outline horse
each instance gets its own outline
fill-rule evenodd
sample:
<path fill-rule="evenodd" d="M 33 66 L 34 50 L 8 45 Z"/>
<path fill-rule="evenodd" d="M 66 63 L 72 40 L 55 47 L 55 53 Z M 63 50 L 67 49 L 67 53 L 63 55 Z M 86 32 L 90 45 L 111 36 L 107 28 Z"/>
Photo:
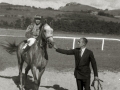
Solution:
<path fill-rule="evenodd" d="M 19 86 L 20 90 L 23 90 L 25 85 L 25 82 L 27 78 L 27 75 L 30 69 L 31 69 L 33 75 L 34 81 L 34 87 L 35 89 L 33 90 L 39 90 L 40 83 L 41 81 L 41 77 L 43 74 L 45 70 L 46 64 L 47 66 L 48 61 L 47 46 L 50 48 L 52 48 L 54 44 L 53 35 L 53 30 L 47 23 L 43 25 L 42 25 L 39 32 L 39 36 L 37 37 L 35 42 L 27 52 L 23 54 L 23 52 L 22 54 L 23 50 L 22 47 L 26 44 L 27 40 L 24 40 L 17 45 L 13 42 L 13 43 L 8 42 L 1 45 L 6 49 L 6 50 L 8 53 L 13 54 L 13 52 L 16 52 L 17 54 L 18 64 L 19 72 L 20 84 Z M 25 79 L 23 84 L 22 75 L 22 71 L 23 63 L 25 62 L 27 63 L 27 67 L 25 69 Z M 37 73 L 36 72 L 38 71 L 38 73 Z M 37 75 L 37 74 L 38 74 L 38 78 Z"/>

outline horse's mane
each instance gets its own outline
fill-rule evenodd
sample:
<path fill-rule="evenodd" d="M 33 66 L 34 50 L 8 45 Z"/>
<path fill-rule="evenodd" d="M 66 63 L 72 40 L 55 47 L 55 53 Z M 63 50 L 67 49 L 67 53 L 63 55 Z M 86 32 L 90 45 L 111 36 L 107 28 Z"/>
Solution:
<path fill-rule="evenodd" d="M 40 27 L 39 28 L 40 32 L 39 30 L 39 35 L 36 39 L 36 42 L 38 42 L 38 48 L 39 46 L 42 47 L 46 47 L 46 42 L 47 44 L 46 38 L 44 36 L 44 31 L 43 33 L 44 25 L 47 23 L 42 23 Z"/>
<path fill-rule="evenodd" d="M 43 22 L 39 28 L 39 36 L 35 39 L 38 40 L 39 40 L 40 35 L 43 27 L 44 25 L 44 24 Z"/>

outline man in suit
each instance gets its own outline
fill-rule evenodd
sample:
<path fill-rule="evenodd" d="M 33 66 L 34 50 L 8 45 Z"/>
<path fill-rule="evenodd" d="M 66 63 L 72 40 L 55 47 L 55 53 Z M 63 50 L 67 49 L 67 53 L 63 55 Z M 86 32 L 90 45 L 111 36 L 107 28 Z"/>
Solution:
<path fill-rule="evenodd" d="M 91 74 L 90 66 L 90 62 L 91 64 L 93 69 L 94 75 L 94 80 L 99 80 L 98 75 L 97 67 L 95 59 L 92 51 L 86 48 L 86 46 L 88 42 L 89 41 L 85 38 L 80 38 L 78 42 L 78 46 L 80 47 L 74 49 L 68 50 L 66 50 L 58 48 L 57 47 L 55 44 L 54 47 L 55 48 L 57 52 L 64 54 L 70 55 L 74 55 L 75 57 L 75 68 L 74 75 L 76 79 L 77 85 L 78 90 L 83 90 L 84 87 L 85 89 L 86 90 L 90 90 L 90 72 Z"/>

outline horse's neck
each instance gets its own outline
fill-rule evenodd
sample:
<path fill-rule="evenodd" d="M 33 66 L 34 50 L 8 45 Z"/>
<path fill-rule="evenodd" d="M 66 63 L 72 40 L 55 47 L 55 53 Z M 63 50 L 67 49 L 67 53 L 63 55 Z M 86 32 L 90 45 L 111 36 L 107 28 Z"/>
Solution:
<path fill-rule="evenodd" d="M 37 40 L 39 41 L 36 41 L 33 47 L 34 47 L 38 50 L 42 49 L 40 50 L 46 50 L 47 48 L 47 44 L 41 40 Z"/>
<path fill-rule="evenodd" d="M 45 39 L 44 38 L 42 30 L 44 29 L 45 24 L 42 23 L 40 27 L 39 37 L 38 35 L 37 39 L 37 43 L 36 41 L 38 48 L 46 49 L 47 47 L 47 43 Z"/>

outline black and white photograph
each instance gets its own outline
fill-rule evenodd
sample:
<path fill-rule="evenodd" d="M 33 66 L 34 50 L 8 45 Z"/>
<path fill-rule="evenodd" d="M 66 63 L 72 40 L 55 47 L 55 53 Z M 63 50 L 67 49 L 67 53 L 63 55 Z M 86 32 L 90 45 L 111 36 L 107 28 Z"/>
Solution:
<path fill-rule="evenodd" d="M 120 90 L 120 0 L 0 0 L 0 90 Z"/>

